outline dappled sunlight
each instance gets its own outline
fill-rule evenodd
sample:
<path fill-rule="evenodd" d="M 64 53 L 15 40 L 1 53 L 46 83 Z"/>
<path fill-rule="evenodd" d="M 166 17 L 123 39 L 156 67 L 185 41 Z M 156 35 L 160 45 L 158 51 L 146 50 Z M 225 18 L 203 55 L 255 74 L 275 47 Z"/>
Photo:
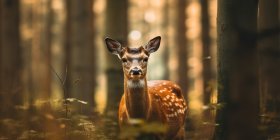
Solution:
<path fill-rule="evenodd" d="M 144 17 L 145 21 L 150 22 L 148 23 L 152 23 L 155 22 L 156 18 L 156 16 L 154 12 L 155 11 L 149 10 L 144 13 Z"/>
<path fill-rule="evenodd" d="M 133 40 L 134 41 L 135 41 L 139 40 L 142 36 L 141 32 L 137 30 L 132 30 L 129 34 L 129 38 Z"/>
<path fill-rule="evenodd" d="M 99 75 L 97 79 L 98 81 L 98 85 L 100 85 L 96 88 L 95 95 L 96 108 L 97 112 L 100 112 L 98 113 L 103 114 L 105 110 L 106 106 L 106 100 L 107 96 L 106 92 L 107 94 L 106 85 L 106 79 L 105 75 Z"/>
<path fill-rule="evenodd" d="M 203 112 L 202 111 L 203 104 L 200 98 L 201 96 L 194 91 L 194 92 L 190 92 L 188 93 L 189 97 L 188 95 L 189 104 L 189 108 L 190 110 L 194 110 L 199 112 Z"/>
<path fill-rule="evenodd" d="M 199 1 L 194 0 L 190 2 L 187 8 L 187 18 L 186 22 L 187 30 L 188 28 L 186 35 L 188 36 L 186 37 L 190 39 L 190 40 L 194 40 L 198 38 L 200 34 L 201 29 L 200 24 L 200 6 Z"/>
<path fill-rule="evenodd" d="M 105 10 L 106 6 L 106 1 L 104 0 L 95 0 L 93 7 L 93 11 L 96 13 L 101 13 L 105 11 L 106 9 Z"/>

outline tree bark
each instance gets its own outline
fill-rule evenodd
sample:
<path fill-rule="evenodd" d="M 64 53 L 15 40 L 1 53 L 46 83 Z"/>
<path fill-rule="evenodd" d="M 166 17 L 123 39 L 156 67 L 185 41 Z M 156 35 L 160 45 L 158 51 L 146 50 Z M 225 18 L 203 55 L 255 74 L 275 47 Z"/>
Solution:
<path fill-rule="evenodd" d="M 178 48 L 177 52 L 179 61 L 178 68 L 178 83 L 181 87 L 185 97 L 187 97 L 188 87 L 188 70 L 187 61 L 188 57 L 187 48 L 186 29 L 185 20 L 186 22 L 186 0 L 178 0 L 177 3 L 177 15 L 176 40 L 177 44 L 176 44 Z"/>
<path fill-rule="evenodd" d="M 162 38 L 165 39 L 161 41 L 164 41 L 165 46 L 162 47 L 165 47 L 161 49 L 163 49 L 162 55 L 164 56 L 162 56 L 163 62 L 164 63 L 163 66 L 164 72 L 162 73 L 164 73 L 162 78 L 165 79 L 171 80 L 170 79 L 170 74 L 169 72 L 170 70 L 168 66 L 169 59 L 170 55 L 169 56 L 170 50 L 170 44 L 168 38 L 170 37 L 168 33 L 169 21 L 169 15 L 168 17 L 169 11 L 168 0 L 164 0 L 164 5 L 162 9 L 163 15 L 163 21 L 162 26 L 163 34 Z"/>
<path fill-rule="evenodd" d="M 257 49 L 256 45 L 257 17 L 258 2 L 254 0 L 218 0 L 218 17 L 217 21 L 218 33 L 218 102 L 223 107 L 218 110 L 217 122 L 219 125 L 216 130 L 215 139 L 221 140 L 224 139 L 258 139 L 259 102 L 258 66 Z"/>
<path fill-rule="evenodd" d="M 87 105 L 80 104 L 76 105 L 79 112 L 86 114 L 93 112 L 95 104 L 94 99 L 94 88 L 96 84 L 95 81 L 95 58 L 93 40 L 94 39 L 93 35 L 93 13 L 92 9 L 93 5 L 93 0 L 72 0 L 66 2 L 68 3 L 67 10 L 68 14 L 67 17 L 68 19 L 67 24 L 69 24 L 67 30 L 67 46 L 68 64 L 66 64 L 68 68 L 68 75 L 67 90 L 69 97 L 78 99 L 79 100 L 86 101 Z"/>
<path fill-rule="evenodd" d="M 55 99 L 59 99 L 63 98 L 64 94 L 64 88 L 61 82 L 57 76 L 54 72 L 55 71 L 60 77 L 60 78 L 64 79 L 66 75 L 66 63 L 65 65 L 66 59 L 66 53 L 65 44 L 66 36 L 69 36 L 68 35 L 65 31 L 65 26 L 67 25 L 65 15 L 66 17 L 66 0 L 52 0 L 52 21 L 51 42 L 50 46 L 51 60 L 51 65 L 53 68 L 53 70 L 51 74 L 51 88 L 52 98 Z M 57 6 L 57 5 L 61 5 L 62 6 Z"/>
<path fill-rule="evenodd" d="M 118 0 L 120 1 L 112 0 L 107 0 L 106 24 L 105 34 L 104 35 L 119 41 L 123 46 L 127 46 L 128 23 L 128 21 L 127 16 L 128 18 L 127 11 L 128 1 L 126 0 Z M 108 52 L 106 52 L 106 61 L 107 89 L 107 99 L 106 114 L 109 115 L 115 115 L 118 109 L 118 105 L 120 100 L 123 93 L 123 80 L 124 82 L 123 76 L 122 67 L 120 62 L 116 56 L 111 54 Z M 105 43 L 104 46 L 105 48 Z"/>
<path fill-rule="evenodd" d="M 0 56 L 0 75 L 1 79 L 0 84 L 0 111 L 1 117 L 9 117 L 13 118 L 17 116 L 16 111 L 16 106 L 22 105 L 22 100 L 21 69 L 21 50 L 20 46 L 19 23 L 19 0 L 12 0 L 14 1 L 6 0 L 2 0 L 0 5 L 1 13 L 0 19 L 1 25 L 0 29 L 1 33 Z"/>
<path fill-rule="evenodd" d="M 279 86 L 280 80 L 280 73 L 279 75 L 280 67 L 280 35 L 269 36 L 259 41 L 259 45 L 260 66 L 260 70 L 261 98 L 261 110 L 262 118 L 264 125 L 266 125 L 271 129 L 276 129 L 273 126 L 273 122 L 279 122 L 280 108 L 280 90 Z M 279 8 L 279 1 L 275 0 L 259 0 L 259 13 L 258 26 L 260 34 L 265 30 L 276 28 L 280 28 L 279 17 L 280 19 Z M 270 131 L 266 131 L 267 135 L 272 135 Z"/>
<path fill-rule="evenodd" d="M 44 89 L 43 99 L 50 100 L 51 96 L 51 67 L 50 69 L 51 63 L 51 44 L 52 40 L 51 35 L 51 29 L 53 21 L 53 13 L 51 8 L 52 2 L 52 0 L 47 0 L 49 1 L 43 1 L 45 2 L 41 4 L 44 5 L 43 14 L 44 16 L 43 21 L 45 24 L 42 28 L 42 37 L 44 37 L 44 38 L 41 43 L 42 47 L 42 50 L 45 57 L 45 71 L 40 71 L 45 74 L 44 87 L 43 91 Z"/>
<path fill-rule="evenodd" d="M 50 7 L 51 1 L 37 1 L 33 3 L 32 10 L 32 28 L 33 32 L 31 48 L 31 59 L 30 61 L 32 66 L 32 73 L 31 71 L 32 76 L 30 75 L 33 79 L 32 80 L 32 84 L 33 92 L 36 93 L 33 98 L 36 98 L 42 100 L 49 100 L 49 99 L 51 95 L 51 81 L 50 76 L 51 78 L 50 59 L 50 44 L 51 40 L 50 36 L 51 28 L 51 14 Z"/>
<path fill-rule="evenodd" d="M 211 60 L 212 59 L 208 59 L 209 56 L 211 58 L 211 40 L 209 32 L 210 31 L 209 14 L 208 8 L 209 4 L 208 0 L 201 0 L 201 16 L 202 34 L 201 32 L 202 38 L 203 53 L 202 57 L 203 65 L 202 71 L 203 75 L 203 82 L 204 100 L 204 105 L 208 105 L 210 103 L 211 93 L 212 91 L 208 89 L 211 89 L 210 84 L 210 83 L 212 79 L 213 81 L 211 72 L 212 68 Z"/>

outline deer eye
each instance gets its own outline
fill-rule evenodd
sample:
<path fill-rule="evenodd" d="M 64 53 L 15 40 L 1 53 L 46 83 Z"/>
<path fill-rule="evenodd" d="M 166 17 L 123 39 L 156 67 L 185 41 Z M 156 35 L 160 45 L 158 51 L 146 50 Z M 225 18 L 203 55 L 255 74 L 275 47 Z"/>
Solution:
<path fill-rule="evenodd" d="M 125 62 L 126 64 L 127 60 L 126 58 L 122 58 L 121 60 L 124 64 Z"/>
<path fill-rule="evenodd" d="M 148 62 L 148 58 L 144 58 L 143 61 L 144 62 Z"/>

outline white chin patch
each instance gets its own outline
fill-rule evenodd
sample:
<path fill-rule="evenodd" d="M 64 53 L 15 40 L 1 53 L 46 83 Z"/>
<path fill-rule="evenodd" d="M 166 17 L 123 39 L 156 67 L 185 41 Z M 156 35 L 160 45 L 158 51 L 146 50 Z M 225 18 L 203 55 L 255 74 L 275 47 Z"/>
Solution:
<path fill-rule="evenodd" d="M 145 84 L 144 80 L 140 79 L 141 80 L 128 80 L 127 82 L 128 88 L 142 88 L 146 85 Z"/>

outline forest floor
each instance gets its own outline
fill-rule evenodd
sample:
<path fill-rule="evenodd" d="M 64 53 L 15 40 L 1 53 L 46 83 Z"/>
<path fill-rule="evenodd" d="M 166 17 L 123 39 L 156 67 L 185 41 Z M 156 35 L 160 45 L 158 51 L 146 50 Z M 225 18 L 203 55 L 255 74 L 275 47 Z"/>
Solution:
<path fill-rule="evenodd" d="M 65 112 L 45 113 L 42 111 L 35 113 L 31 113 L 27 111 L 19 112 L 20 116 L 9 118 L 4 118 L 0 119 L 0 140 L 78 140 L 115 140 L 127 138 L 132 139 L 132 140 L 143 132 L 147 133 L 158 133 L 163 131 L 162 126 L 155 124 L 143 124 L 143 127 L 132 127 L 120 132 L 117 120 L 117 115 L 111 115 L 111 117 L 106 116 L 96 113 L 90 115 L 70 114 L 70 112 L 66 118 Z M 189 110 L 186 120 L 185 127 L 185 140 L 209 140 L 213 139 L 215 129 L 219 124 L 215 124 L 215 110 L 211 110 Z M 260 125 L 261 134 L 260 132 L 261 139 L 276 140 L 280 140 L 280 122 L 273 122 L 277 120 L 270 117 L 274 115 L 270 115 L 262 118 L 262 123 L 266 125 Z"/>
<path fill-rule="evenodd" d="M 129 128 L 127 132 L 120 132 L 116 118 L 116 115 L 110 117 L 106 117 L 97 113 L 93 115 L 88 116 L 76 114 L 70 114 L 66 117 L 62 115 L 64 113 L 44 113 L 40 112 L 32 115 L 28 114 L 28 112 L 23 112 L 19 119 L 13 118 L 0 119 L 0 140 L 12 140 L 16 139 L 23 140 L 42 140 L 40 139 L 61 140 L 65 139 L 70 140 L 114 140 L 122 138 L 132 138 L 136 137 L 140 134 L 142 130 L 137 128 Z M 189 113 L 189 114 L 186 120 L 186 124 L 185 128 L 186 132 L 186 139 L 199 140 L 207 140 L 212 138 L 215 126 L 213 122 L 214 114 L 208 110 L 208 112 L 204 111 L 199 113 Z M 149 129 L 153 132 L 158 132 L 162 131 L 159 125 L 154 124 L 150 125 L 146 124 L 145 129 Z M 209 117 L 203 117 L 206 113 Z M 29 117 L 23 117 L 27 115 Z"/>

